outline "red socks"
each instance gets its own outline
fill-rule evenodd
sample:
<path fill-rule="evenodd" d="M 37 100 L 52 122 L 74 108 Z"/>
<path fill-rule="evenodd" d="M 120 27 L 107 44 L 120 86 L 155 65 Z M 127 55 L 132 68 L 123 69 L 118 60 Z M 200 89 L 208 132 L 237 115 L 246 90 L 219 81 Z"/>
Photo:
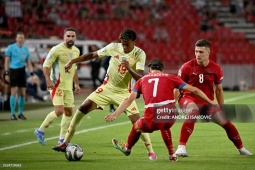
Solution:
<path fill-rule="evenodd" d="M 236 128 L 229 120 L 225 125 L 222 126 L 225 130 L 229 139 L 231 140 L 238 150 L 239 149 L 243 147 L 242 141 L 237 129 Z"/>
<path fill-rule="evenodd" d="M 127 144 L 128 144 L 127 147 L 129 149 L 131 149 L 139 139 L 140 138 L 141 132 L 137 132 L 137 131 L 134 126 L 133 124 L 132 129 L 128 137 Z"/>
<path fill-rule="evenodd" d="M 174 151 L 173 146 L 171 133 L 170 129 L 165 130 L 163 129 L 161 130 L 160 130 L 162 137 L 166 146 L 168 150 L 169 154 L 170 155 L 174 154 Z"/>

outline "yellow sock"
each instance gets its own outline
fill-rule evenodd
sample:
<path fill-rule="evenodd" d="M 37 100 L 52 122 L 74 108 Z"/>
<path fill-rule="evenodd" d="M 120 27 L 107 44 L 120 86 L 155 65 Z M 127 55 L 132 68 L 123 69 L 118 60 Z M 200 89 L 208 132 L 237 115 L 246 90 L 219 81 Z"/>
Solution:
<path fill-rule="evenodd" d="M 72 116 L 67 116 L 64 114 L 63 114 L 61 122 L 61 125 L 60 136 L 58 137 L 63 138 L 64 138 L 68 129 L 69 126 L 72 119 Z"/>
<path fill-rule="evenodd" d="M 70 125 L 65 136 L 65 140 L 64 141 L 66 142 L 70 142 L 76 130 L 76 129 L 79 125 L 82 119 L 82 118 L 86 115 L 78 110 L 76 110 L 76 112 L 73 117 L 71 121 Z"/>
<path fill-rule="evenodd" d="M 151 141 L 148 133 L 141 133 L 141 136 L 140 137 L 144 143 L 144 145 L 145 145 L 148 152 L 148 153 L 153 152 L 155 152 L 153 150 Z"/>
<path fill-rule="evenodd" d="M 46 127 L 47 128 L 53 123 L 54 119 L 58 118 L 56 114 L 55 115 L 55 111 L 53 111 L 49 113 L 44 120 L 39 129 L 42 131 L 45 131 Z"/>

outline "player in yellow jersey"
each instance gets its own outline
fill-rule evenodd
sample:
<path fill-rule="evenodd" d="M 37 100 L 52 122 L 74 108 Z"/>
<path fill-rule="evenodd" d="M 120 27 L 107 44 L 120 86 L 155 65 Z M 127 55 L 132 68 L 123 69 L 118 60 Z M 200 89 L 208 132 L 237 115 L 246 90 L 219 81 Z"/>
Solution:
<path fill-rule="evenodd" d="M 129 96 L 130 92 L 130 82 L 133 77 L 136 81 L 143 76 L 144 67 L 145 65 L 146 55 L 144 51 L 136 46 L 135 47 L 136 39 L 136 33 L 132 30 L 126 29 L 121 32 L 120 37 L 121 43 L 111 43 L 105 47 L 95 52 L 88 53 L 79 57 L 75 59 L 70 60 L 70 62 L 66 64 L 66 71 L 72 68 L 72 64 L 79 62 L 90 60 L 95 58 L 107 56 L 111 56 L 106 76 L 103 84 L 87 97 L 77 110 L 73 118 L 66 134 L 64 142 L 59 145 L 53 147 L 53 150 L 60 151 L 64 152 L 68 143 L 70 142 L 82 118 L 91 111 L 97 109 L 103 109 L 111 104 L 117 105 L 118 107 L 123 100 Z M 125 111 L 131 122 L 134 123 L 140 118 L 139 111 L 135 101 L 125 110 Z M 143 133 L 141 137 L 147 149 L 149 158 L 151 160 L 157 159 L 156 155 L 153 150 L 149 136 L 147 133 Z"/>
<path fill-rule="evenodd" d="M 79 49 L 76 47 L 74 45 L 76 38 L 76 30 L 73 28 L 66 28 L 64 31 L 64 42 L 61 43 L 53 47 L 49 52 L 44 62 L 43 66 L 43 70 L 47 85 L 48 90 L 49 89 L 54 107 L 54 111 L 50 112 L 46 117 L 40 127 L 35 130 L 35 134 L 39 142 L 44 145 L 46 144 L 44 138 L 44 132 L 53 122 L 57 118 L 63 114 L 61 122 L 61 129 L 58 143 L 64 142 L 64 137 L 66 133 L 70 123 L 72 114 L 72 109 L 74 105 L 73 82 L 74 84 L 74 92 L 79 94 L 80 90 L 80 86 L 79 86 L 77 69 L 76 64 L 66 72 L 65 70 L 65 66 L 69 61 L 70 59 L 74 59 L 79 57 L 80 53 Z"/>

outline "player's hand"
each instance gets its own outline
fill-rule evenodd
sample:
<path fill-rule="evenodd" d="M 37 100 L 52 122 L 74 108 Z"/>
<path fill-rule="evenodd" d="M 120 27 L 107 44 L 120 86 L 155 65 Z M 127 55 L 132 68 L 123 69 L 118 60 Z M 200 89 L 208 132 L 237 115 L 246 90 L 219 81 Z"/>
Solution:
<path fill-rule="evenodd" d="M 49 90 L 54 90 L 52 89 L 56 86 L 55 85 L 52 81 L 46 81 L 48 91 Z"/>
<path fill-rule="evenodd" d="M 212 100 L 210 104 L 212 105 L 219 106 L 217 101 L 214 100 L 213 102 Z"/>
<path fill-rule="evenodd" d="M 75 85 L 74 88 L 75 88 L 74 91 L 75 94 L 79 94 L 80 92 L 80 86 L 79 85 Z"/>
<path fill-rule="evenodd" d="M 130 70 L 131 69 L 128 61 L 126 60 L 122 60 L 121 65 L 125 66 L 127 70 Z"/>
<path fill-rule="evenodd" d="M 68 70 L 71 69 L 72 65 L 71 59 L 65 66 L 65 72 L 66 72 L 70 71 Z"/>
<path fill-rule="evenodd" d="M 114 114 L 110 114 L 105 116 L 105 120 L 106 122 L 110 122 L 116 119 L 116 116 Z"/>

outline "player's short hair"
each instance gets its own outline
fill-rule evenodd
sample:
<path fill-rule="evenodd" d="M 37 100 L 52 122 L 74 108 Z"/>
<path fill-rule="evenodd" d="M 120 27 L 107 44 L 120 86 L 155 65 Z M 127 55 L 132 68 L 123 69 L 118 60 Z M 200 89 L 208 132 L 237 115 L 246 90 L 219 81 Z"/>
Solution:
<path fill-rule="evenodd" d="M 72 31 L 76 33 L 76 29 L 72 28 L 73 27 L 69 27 L 64 30 L 64 34 L 68 31 Z"/>
<path fill-rule="evenodd" d="M 20 31 L 19 30 L 16 34 L 16 38 L 17 36 L 18 35 L 24 35 L 24 32 Z"/>
<path fill-rule="evenodd" d="M 135 31 L 134 31 L 130 29 L 127 29 L 123 30 L 120 34 L 119 38 L 122 40 L 128 41 L 129 40 L 135 41 L 137 37 Z"/>
<path fill-rule="evenodd" d="M 200 39 L 202 40 L 198 40 L 195 44 L 195 46 L 200 47 L 206 47 L 210 48 L 210 42 L 208 40 Z"/>
<path fill-rule="evenodd" d="M 152 69 L 153 70 L 158 70 L 163 71 L 164 67 L 164 66 L 163 62 L 159 59 L 154 59 L 150 61 L 148 65 L 148 67 Z"/>

